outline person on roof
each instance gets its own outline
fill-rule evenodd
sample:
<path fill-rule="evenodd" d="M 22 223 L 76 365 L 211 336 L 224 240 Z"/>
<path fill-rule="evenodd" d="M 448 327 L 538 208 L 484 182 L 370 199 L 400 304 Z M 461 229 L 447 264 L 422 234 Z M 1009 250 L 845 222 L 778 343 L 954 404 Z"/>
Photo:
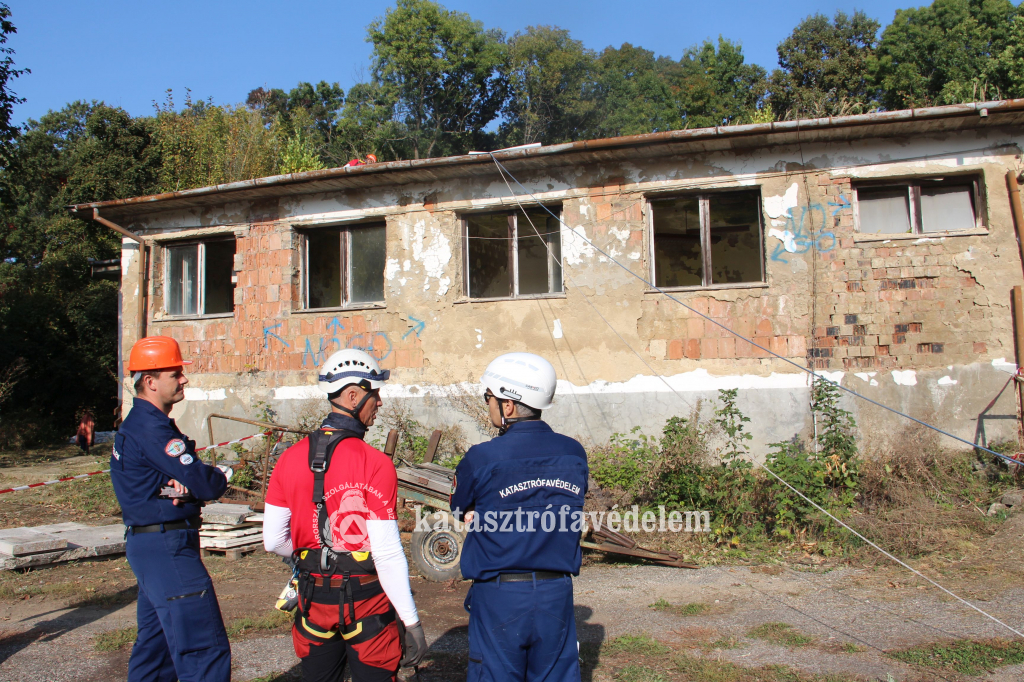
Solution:
<path fill-rule="evenodd" d="M 469 615 L 469 662 L 467 682 L 506 680 L 561 682 L 581 680 L 574 614 L 572 577 L 579 574 L 582 556 L 579 542 L 588 476 L 587 453 L 577 440 L 555 433 L 540 417 L 552 404 L 556 386 L 555 369 L 542 357 L 528 353 L 507 353 L 490 362 L 481 380 L 492 424 L 500 429 L 498 437 L 470 448 L 457 467 L 450 502 L 453 516 L 467 524 L 468 532 L 461 559 L 462 575 L 474 581 L 464 603 Z"/>
<path fill-rule="evenodd" d="M 399 666 L 416 666 L 428 650 L 411 591 L 407 562 L 397 526 L 397 473 L 390 457 L 362 441 L 368 427 L 373 424 L 382 402 L 378 393 L 391 372 L 381 371 L 376 359 L 361 350 L 349 349 L 332 354 L 318 374 L 319 385 L 332 407 L 321 427 L 284 452 L 273 470 L 267 494 L 263 530 L 265 549 L 293 559 L 298 571 L 298 604 L 292 631 L 293 644 L 306 682 L 340 682 L 347 661 L 353 682 L 396 681 Z"/>
<path fill-rule="evenodd" d="M 183 434 L 169 416 L 173 405 L 184 399 L 185 376 L 180 348 L 172 337 L 156 336 L 140 339 L 131 349 L 128 367 L 136 393 L 132 408 L 116 434 L 110 464 L 112 484 L 126 525 L 126 555 L 138 583 L 137 618 L 138 634 L 129 659 L 128 681 L 230 682 L 231 662 L 229 643 L 212 582 L 200 558 L 199 537 L 201 501 L 218 499 L 225 491 L 232 472 L 227 466 L 212 467 L 202 462 L 196 453 L 195 442 Z M 172 486 L 179 497 L 164 496 L 161 490 Z"/>

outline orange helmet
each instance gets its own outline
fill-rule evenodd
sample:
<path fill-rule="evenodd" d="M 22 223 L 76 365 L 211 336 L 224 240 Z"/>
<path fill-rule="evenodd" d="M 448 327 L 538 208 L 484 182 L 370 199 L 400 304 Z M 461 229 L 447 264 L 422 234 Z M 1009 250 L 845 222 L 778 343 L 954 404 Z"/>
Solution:
<path fill-rule="evenodd" d="M 183 361 L 178 343 L 175 339 L 165 336 L 152 336 L 141 339 L 133 345 L 130 354 L 128 366 L 128 373 L 171 368 L 192 364 L 191 361 Z"/>

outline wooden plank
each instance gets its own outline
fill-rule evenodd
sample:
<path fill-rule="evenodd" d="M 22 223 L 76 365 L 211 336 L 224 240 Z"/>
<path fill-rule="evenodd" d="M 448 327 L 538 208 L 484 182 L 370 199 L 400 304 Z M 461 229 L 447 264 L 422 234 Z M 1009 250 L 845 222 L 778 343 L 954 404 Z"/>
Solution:
<path fill-rule="evenodd" d="M 434 430 L 431 435 L 428 446 L 428 448 L 423 461 L 426 465 L 432 463 L 441 438 L 442 432 L 439 430 Z"/>
<path fill-rule="evenodd" d="M 262 538 L 254 536 L 248 536 L 244 537 L 220 539 L 221 538 L 200 538 L 200 548 L 212 548 L 223 549 L 248 545 L 262 545 Z"/>

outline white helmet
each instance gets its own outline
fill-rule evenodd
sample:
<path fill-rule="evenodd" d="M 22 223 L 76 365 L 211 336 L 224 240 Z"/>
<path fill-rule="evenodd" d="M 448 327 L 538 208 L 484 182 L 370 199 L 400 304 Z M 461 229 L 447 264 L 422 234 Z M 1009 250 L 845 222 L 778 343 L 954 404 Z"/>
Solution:
<path fill-rule="evenodd" d="M 318 375 L 319 388 L 329 395 L 351 384 L 358 384 L 366 390 L 378 389 L 389 379 L 390 370 L 382 371 L 376 359 L 364 351 L 356 349 L 345 349 L 332 354 L 323 365 Z"/>
<path fill-rule="evenodd" d="M 542 357 L 531 353 L 514 352 L 501 355 L 488 365 L 481 380 L 484 386 L 499 399 L 507 399 L 522 403 L 536 410 L 544 410 L 551 406 L 555 391 L 557 378 L 553 366 Z"/>

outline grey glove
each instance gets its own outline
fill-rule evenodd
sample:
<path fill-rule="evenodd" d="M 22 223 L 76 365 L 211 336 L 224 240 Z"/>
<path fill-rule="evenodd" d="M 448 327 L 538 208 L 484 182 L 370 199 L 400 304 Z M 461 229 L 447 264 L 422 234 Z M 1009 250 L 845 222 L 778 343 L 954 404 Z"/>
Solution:
<path fill-rule="evenodd" d="M 414 624 L 406 627 L 404 647 L 403 648 L 404 655 L 400 663 L 400 667 L 412 667 L 418 665 L 422 660 L 427 652 L 428 647 L 425 639 L 425 635 L 421 623 L 418 622 Z"/>

